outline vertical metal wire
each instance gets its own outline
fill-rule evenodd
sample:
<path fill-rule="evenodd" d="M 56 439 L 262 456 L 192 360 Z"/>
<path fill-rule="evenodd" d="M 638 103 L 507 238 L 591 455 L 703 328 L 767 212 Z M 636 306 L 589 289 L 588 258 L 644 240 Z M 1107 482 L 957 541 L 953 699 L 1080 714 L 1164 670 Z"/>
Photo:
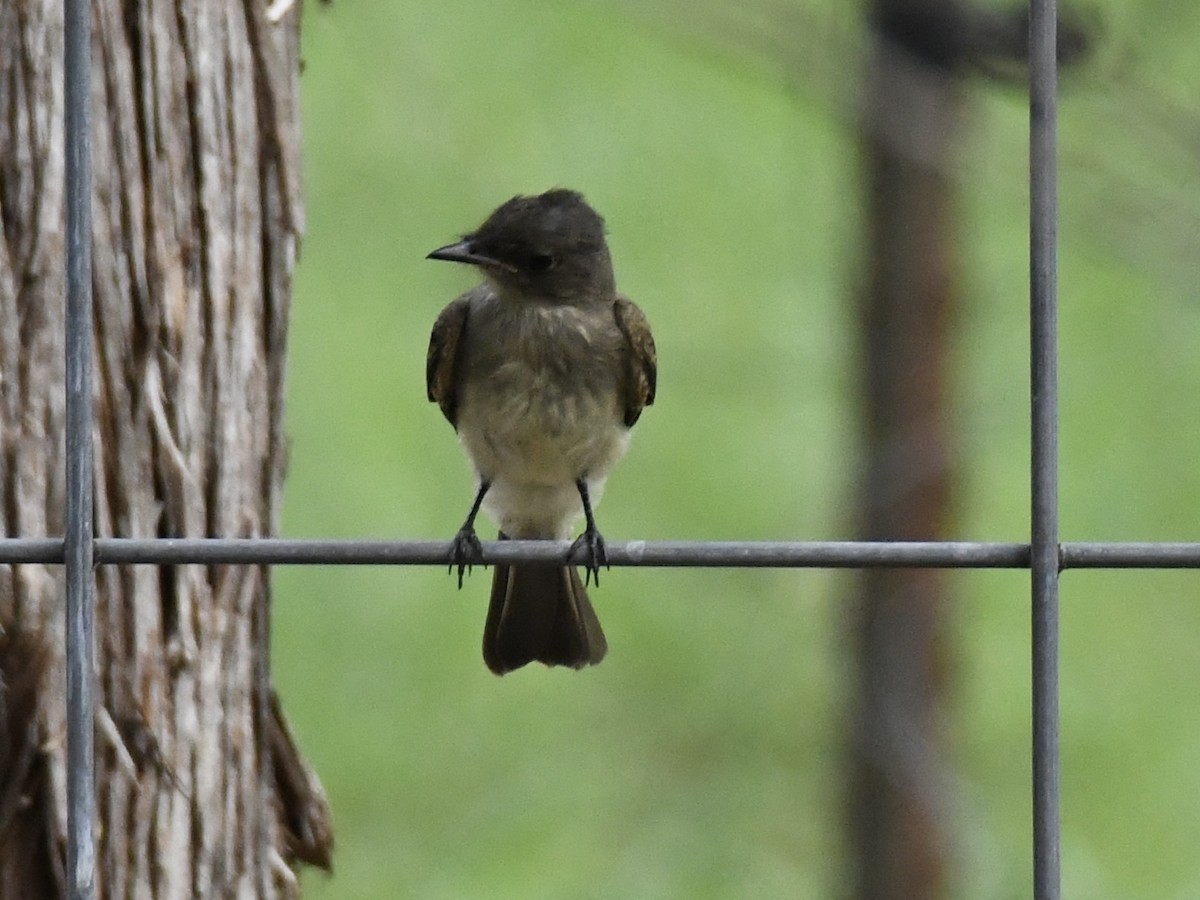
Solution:
<path fill-rule="evenodd" d="M 1058 689 L 1058 585 L 1060 562 L 1058 539 L 1057 342 L 1057 236 L 1056 139 L 1057 64 L 1056 55 L 1057 10 L 1055 0 L 1030 0 L 1030 172 L 1031 386 L 1032 408 L 1031 477 L 1032 699 L 1033 860 L 1035 900 L 1057 900 L 1060 896 L 1059 730 Z"/>
<path fill-rule="evenodd" d="M 73 900 L 91 900 L 96 896 L 94 829 L 93 651 L 94 589 L 93 551 L 92 395 L 91 388 L 92 353 L 90 109 L 90 3 L 86 0 L 64 0 L 65 30 L 64 64 L 65 114 L 66 242 L 66 508 L 64 550 L 66 590 L 67 772 L 68 818 L 67 847 L 67 896 Z"/>

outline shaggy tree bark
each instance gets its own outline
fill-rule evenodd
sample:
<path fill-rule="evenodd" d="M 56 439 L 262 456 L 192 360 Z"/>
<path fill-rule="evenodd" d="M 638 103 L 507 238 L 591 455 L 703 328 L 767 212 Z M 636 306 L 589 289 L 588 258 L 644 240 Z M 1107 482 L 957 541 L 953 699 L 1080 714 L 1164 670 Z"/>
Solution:
<path fill-rule="evenodd" d="M 299 10 L 250 0 L 92 0 L 96 536 L 263 536 L 275 534 L 284 464 L 283 397 L 288 306 L 302 212 L 299 191 L 297 94 Z M 96 593 L 98 873 L 102 896 L 170 898 L 295 896 L 298 859 L 327 866 L 331 840 L 322 789 L 294 748 L 269 683 L 269 572 L 253 566 L 99 567 Z M 3 0 L 0 14 L 0 535 L 60 536 L 64 525 L 64 395 L 63 26 L 60 0 Z M 41 898 L 62 895 L 65 832 L 63 594 L 61 566 L 0 566 L 0 898 Z"/>

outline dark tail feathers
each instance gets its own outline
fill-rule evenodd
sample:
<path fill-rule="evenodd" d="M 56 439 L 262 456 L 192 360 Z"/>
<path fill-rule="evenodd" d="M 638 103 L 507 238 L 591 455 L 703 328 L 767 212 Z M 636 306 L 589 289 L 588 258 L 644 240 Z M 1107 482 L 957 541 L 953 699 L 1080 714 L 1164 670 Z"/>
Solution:
<path fill-rule="evenodd" d="M 579 576 L 574 568 L 536 565 L 507 566 L 497 565 L 494 572 L 490 602 L 483 637 L 483 654 L 486 665 L 496 674 L 501 675 L 535 661 L 551 666 L 561 665 L 578 669 L 599 663 L 606 655 L 607 645 L 603 631 Z"/>

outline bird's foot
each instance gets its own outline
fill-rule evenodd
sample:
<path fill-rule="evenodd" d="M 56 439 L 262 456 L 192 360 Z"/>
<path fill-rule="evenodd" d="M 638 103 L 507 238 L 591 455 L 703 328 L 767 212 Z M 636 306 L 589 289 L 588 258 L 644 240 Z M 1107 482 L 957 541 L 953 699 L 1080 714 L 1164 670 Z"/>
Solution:
<path fill-rule="evenodd" d="M 481 563 L 482 555 L 482 545 L 473 527 L 465 524 L 457 533 L 451 542 L 449 571 L 457 570 L 459 590 L 462 588 L 464 573 L 469 572 L 474 564 Z"/>
<path fill-rule="evenodd" d="M 572 555 L 577 548 L 586 548 L 587 558 L 584 563 L 585 575 L 585 588 L 591 580 L 599 586 L 599 571 L 601 566 L 609 567 L 604 539 L 598 530 L 593 527 L 588 527 L 574 542 L 571 547 Z"/>

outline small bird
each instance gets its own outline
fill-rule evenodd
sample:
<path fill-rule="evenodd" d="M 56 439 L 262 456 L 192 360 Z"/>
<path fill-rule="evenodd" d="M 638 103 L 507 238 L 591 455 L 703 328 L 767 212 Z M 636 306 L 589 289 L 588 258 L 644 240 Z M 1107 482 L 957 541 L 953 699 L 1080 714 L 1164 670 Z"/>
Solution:
<path fill-rule="evenodd" d="M 586 528 L 572 547 L 585 549 L 587 578 L 599 582 L 599 568 L 607 563 L 604 542 L 593 517 L 608 474 L 627 449 L 630 429 L 655 398 L 657 365 L 655 345 L 645 315 L 631 300 L 617 293 L 603 220 L 575 190 L 555 189 L 536 196 L 517 196 L 503 204 L 475 231 L 427 256 L 477 267 L 484 282 L 453 301 L 440 313 L 433 327 L 427 357 L 427 393 L 454 427 L 475 471 L 478 486 L 470 512 L 451 544 L 450 557 L 461 587 L 464 572 L 483 552 L 473 524 L 481 507 L 500 525 L 499 539 L 567 539 L 581 514 Z M 483 639 L 483 660 L 494 673 L 501 675 L 532 662 L 581 668 L 601 662 L 607 649 L 605 636 L 577 571 L 572 567 L 523 564 L 495 568 Z"/>

